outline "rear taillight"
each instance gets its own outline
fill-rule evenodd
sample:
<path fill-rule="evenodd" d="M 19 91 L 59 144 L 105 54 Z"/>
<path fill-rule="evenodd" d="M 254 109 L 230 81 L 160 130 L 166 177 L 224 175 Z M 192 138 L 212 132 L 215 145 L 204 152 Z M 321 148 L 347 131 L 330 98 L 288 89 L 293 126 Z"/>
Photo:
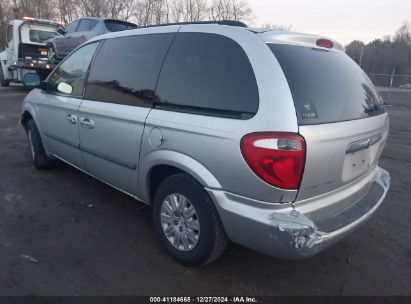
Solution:
<path fill-rule="evenodd" d="M 241 141 L 241 150 L 244 158 L 252 170 L 261 178 L 266 182 L 276 187 L 286 189 L 298 189 L 300 185 L 302 177 L 305 161 L 305 142 L 303 137 L 297 134 L 291 133 L 253 133 L 245 136 Z"/>

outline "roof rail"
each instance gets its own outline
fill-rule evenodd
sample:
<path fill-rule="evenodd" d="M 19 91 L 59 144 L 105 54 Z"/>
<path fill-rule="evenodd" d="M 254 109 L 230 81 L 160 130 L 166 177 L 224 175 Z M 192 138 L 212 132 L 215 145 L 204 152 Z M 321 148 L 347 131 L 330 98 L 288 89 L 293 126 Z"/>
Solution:
<path fill-rule="evenodd" d="M 141 28 L 146 28 L 163 26 L 176 25 L 182 25 L 201 24 L 216 24 L 221 25 L 234 26 L 247 28 L 248 26 L 244 23 L 240 21 L 228 20 L 222 20 L 218 21 L 202 21 L 188 22 L 170 23 L 151 25 L 138 27 Z"/>

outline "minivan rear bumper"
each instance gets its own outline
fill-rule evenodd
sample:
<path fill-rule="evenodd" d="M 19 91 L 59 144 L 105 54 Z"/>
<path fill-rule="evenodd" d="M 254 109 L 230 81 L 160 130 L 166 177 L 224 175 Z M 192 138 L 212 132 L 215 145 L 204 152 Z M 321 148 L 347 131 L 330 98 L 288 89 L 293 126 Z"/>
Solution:
<path fill-rule="evenodd" d="M 206 189 L 215 202 L 226 232 L 231 241 L 272 256 L 287 259 L 302 259 L 314 255 L 341 240 L 369 219 L 381 204 L 387 193 L 390 183 L 390 174 L 380 167 L 376 167 L 372 175 L 362 179 L 363 186 L 359 188 L 358 183 L 343 191 L 352 198 L 351 204 L 347 204 L 347 196 L 343 197 L 337 192 L 329 194 L 327 198 L 323 197 L 317 201 L 311 199 L 309 208 L 303 205 L 289 203 L 279 204 L 261 202 L 219 190 Z M 343 205 L 343 209 L 337 207 Z M 334 213 L 329 212 L 334 209 Z"/>

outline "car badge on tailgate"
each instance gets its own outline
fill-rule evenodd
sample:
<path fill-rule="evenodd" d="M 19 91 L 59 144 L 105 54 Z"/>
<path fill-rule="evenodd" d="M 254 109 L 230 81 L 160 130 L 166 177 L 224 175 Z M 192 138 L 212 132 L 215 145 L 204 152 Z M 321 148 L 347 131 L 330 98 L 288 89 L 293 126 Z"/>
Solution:
<path fill-rule="evenodd" d="M 356 152 L 362 150 L 367 149 L 373 145 L 377 143 L 381 140 L 382 136 L 380 135 L 376 135 L 369 138 L 354 142 L 348 145 L 347 149 L 346 150 L 346 154 L 348 154 Z"/>

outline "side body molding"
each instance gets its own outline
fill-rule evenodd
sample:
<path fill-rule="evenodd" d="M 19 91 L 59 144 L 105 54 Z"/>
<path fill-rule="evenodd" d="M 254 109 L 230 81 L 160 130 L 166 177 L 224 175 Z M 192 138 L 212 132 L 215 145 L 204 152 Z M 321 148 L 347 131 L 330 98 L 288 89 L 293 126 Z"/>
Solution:
<path fill-rule="evenodd" d="M 184 171 L 189 174 L 205 187 L 213 189 L 222 189 L 221 185 L 208 169 L 196 160 L 178 152 L 167 150 L 156 150 L 142 157 L 139 162 L 140 166 L 138 182 L 139 196 L 145 203 L 150 204 L 149 183 L 151 170 L 158 165 L 167 165 L 172 166 Z"/>

